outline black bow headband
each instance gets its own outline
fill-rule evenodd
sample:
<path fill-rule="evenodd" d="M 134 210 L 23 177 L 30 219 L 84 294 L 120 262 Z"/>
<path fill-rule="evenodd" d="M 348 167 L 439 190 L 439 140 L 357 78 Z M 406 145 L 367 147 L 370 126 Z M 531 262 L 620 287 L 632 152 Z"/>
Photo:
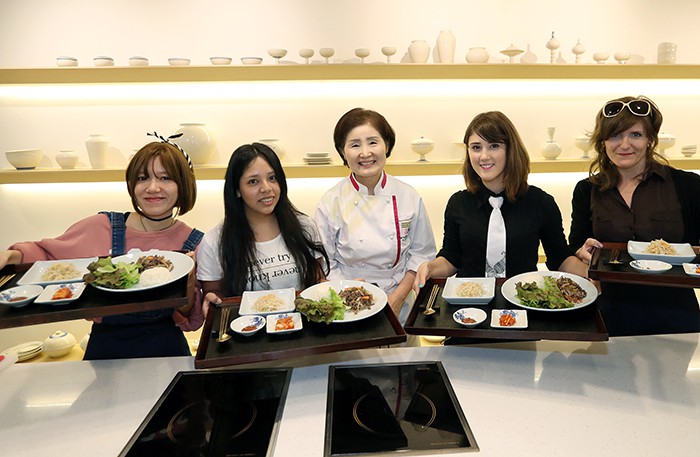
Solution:
<path fill-rule="evenodd" d="M 165 139 L 163 136 L 159 135 L 155 131 L 152 133 L 147 133 L 147 136 L 153 136 L 160 139 L 164 143 L 170 144 L 172 145 L 182 152 L 188 164 L 190 169 L 193 169 L 193 165 L 191 161 L 190 156 L 177 144 L 170 141 L 170 140 L 180 138 L 184 133 L 179 133 L 171 135 Z"/>

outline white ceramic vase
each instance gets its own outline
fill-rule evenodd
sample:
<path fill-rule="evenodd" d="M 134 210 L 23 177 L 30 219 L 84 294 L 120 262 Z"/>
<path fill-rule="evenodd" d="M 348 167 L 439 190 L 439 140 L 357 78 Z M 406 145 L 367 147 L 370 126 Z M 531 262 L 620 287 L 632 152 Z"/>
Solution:
<path fill-rule="evenodd" d="M 549 138 L 545 144 L 541 152 L 545 159 L 552 160 L 556 159 L 560 155 L 562 151 L 561 147 L 558 145 L 554 139 L 555 127 L 547 127 L 547 133 Z"/>
<path fill-rule="evenodd" d="M 484 47 L 473 47 L 468 50 L 466 57 L 466 61 L 469 63 L 487 63 L 489 59 L 489 55 Z"/>
<path fill-rule="evenodd" d="M 181 123 L 179 128 L 174 132 L 183 134 L 182 136 L 172 141 L 182 148 L 190 157 L 193 165 L 205 165 L 211 158 L 216 150 L 216 143 L 214 138 L 203 123 Z"/>
<path fill-rule="evenodd" d="M 427 63 L 430 53 L 430 47 L 425 40 L 414 40 L 409 46 L 408 50 L 410 58 L 412 63 Z"/>
<path fill-rule="evenodd" d="M 451 30 L 442 30 L 439 34 L 436 41 L 439 60 L 440 63 L 454 63 L 454 58 L 456 42 L 456 38 Z"/>
<path fill-rule="evenodd" d="M 89 139 L 85 142 L 90 163 L 93 169 L 105 169 L 107 162 L 107 158 L 109 143 L 101 134 L 90 134 Z"/>
<path fill-rule="evenodd" d="M 583 154 L 580 159 L 589 159 L 590 157 L 589 152 L 591 148 L 590 140 L 591 140 L 590 134 L 584 133 L 574 138 L 574 143 L 577 148 L 581 150 Z"/>
<path fill-rule="evenodd" d="M 282 144 L 279 139 L 273 138 L 266 138 L 264 139 L 259 139 L 258 142 L 267 146 L 271 148 L 275 152 L 277 156 L 281 159 L 285 152 L 284 146 Z"/>

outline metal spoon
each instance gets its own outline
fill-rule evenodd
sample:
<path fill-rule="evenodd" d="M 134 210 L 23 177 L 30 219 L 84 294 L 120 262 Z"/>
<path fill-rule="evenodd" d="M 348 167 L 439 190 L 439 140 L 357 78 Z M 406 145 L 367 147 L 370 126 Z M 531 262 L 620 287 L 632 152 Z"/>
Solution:
<path fill-rule="evenodd" d="M 229 323 L 229 319 L 231 308 L 229 307 L 223 307 L 222 309 L 221 316 L 219 333 L 217 341 L 221 343 L 229 340 L 232 336 L 227 333 Z"/>
<path fill-rule="evenodd" d="M 436 283 L 432 288 L 431 292 L 426 308 L 424 312 L 425 315 L 431 315 L 435 313 L 436 312 L 433 308 L 434 303 L 436 299 L 437 295 L 439 291 L 439 287 Z"/>

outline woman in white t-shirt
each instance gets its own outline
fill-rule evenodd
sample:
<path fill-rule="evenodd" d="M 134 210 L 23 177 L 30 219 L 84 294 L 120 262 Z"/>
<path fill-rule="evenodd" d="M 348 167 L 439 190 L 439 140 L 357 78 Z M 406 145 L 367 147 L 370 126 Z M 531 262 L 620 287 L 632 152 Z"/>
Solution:
<path fill-rule="evenodd" d="M 224 193 L 225 216 L 223 222 L 205 234 L 197 254 L 197 277 L 202 283 L 206 302 L 219 303 L 221 297 L 238 296 L 248 290 L 266 290 L 292 287 L 300 291 L 325 279 L 328 269 L 328 258 L 313 220 L 298 210 L 288 198 L 286 178 L 279 159 L 272 149 L 260 143 L 241 145 L 233 153 L 229 162 L 225 178 Z"/>

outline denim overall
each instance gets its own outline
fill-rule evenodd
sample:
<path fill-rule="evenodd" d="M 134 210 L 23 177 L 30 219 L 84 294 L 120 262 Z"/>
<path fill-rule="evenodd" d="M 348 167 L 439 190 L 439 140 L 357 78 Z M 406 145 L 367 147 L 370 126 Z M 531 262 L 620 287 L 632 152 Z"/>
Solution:
<path fill-rule="evenodd" d="M 183 333 L 175 324 L 172 318 L 173 309 L 162 309 L 102 317 L 102 323 L 93 323 L 89 341 L 83 360 L 176 356 L 187 356 L 191 354 Z M 109 212 L 100 212 L 109 218 L 112 230 L 112 257 L 125 254 L 126 239 L 125 235 L 126 229 L 125 221 L 129 213 Z M 194 228 L 181 248 L 185 251 L 191 251 L 195 249 L 203 237 L 203 233 Z"/>

